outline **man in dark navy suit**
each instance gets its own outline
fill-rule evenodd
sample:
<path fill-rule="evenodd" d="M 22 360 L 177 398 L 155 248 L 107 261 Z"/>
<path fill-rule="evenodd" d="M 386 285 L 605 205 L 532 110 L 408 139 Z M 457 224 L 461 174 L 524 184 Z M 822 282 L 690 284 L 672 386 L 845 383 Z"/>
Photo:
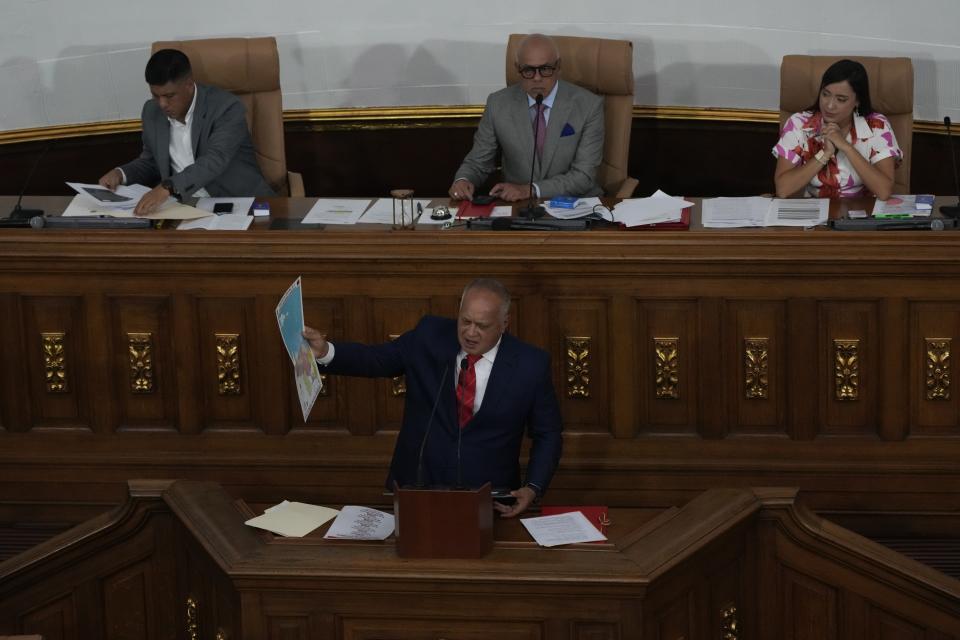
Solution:
<path fill-rule="evenodd" d="M 328 343 L 323 335 L 308 326 L 304 332 L 321 366 L 329 373 L 370 377 L 406 376 L 406 393 L 403 423 L 397 441 L 386 486 L 411 485 L 417 481 L 419 450 L 436 400 L 437 406 L 424 455 L 424 480 L 427 485 L 476 488 L 489 481 L 494 490 L 508 490 L 517 500 L 513 506 L 494 503 L 505 518 L 523 513 L 547 488 L 560 458 L 562 445 L 560 412 L 551 379 L 549 354 L 506 333 L 509 317 L 510 295 L 501 283 L 491 279 L 476 279 L 464 289 L 457 321 L 426 315 L 415 328 L 386 344 Z M 519 455 L 525 431 L 533 439 L 525 479 L 521 480 Z"/>

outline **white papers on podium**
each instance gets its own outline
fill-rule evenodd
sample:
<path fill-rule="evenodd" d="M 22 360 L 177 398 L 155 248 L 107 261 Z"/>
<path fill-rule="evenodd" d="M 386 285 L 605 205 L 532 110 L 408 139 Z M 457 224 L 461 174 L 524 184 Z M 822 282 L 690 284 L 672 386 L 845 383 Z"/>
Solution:
<path fill-rule="evenodd" d="M 613 212 L 613 218 L 615 222 L 623 223 L 627 227 L 673 222 L 680 222 L 682 214 L 682 209 L 690 207 L 695 203 L 686 201 L 681 198 L 671 196 L 658 189 L 652 196 L 646 198 L 626 199 L 615 205 Z"/>
<path fill-rule="evenodd" d="M 556 515 L 522 519 L 521 522 L 538 544 L 545 547 L 552 547 L 566 544 L 601 541 L 608 540 L 590 522 L 580 510 Z"/>
<path fill-rule="evenodd" d="M 184 220 L 177 227 L 178 230 L 190 230 L 194 229 L 215 230 L 227 230 L 240 231 L 248 229 L 251 225 L 253 221 L 253 217 L 243 213 L 235 214 L 213 215 L 193 220 Z"/>
<path fill-rule="evenodd" d="M 829 199 L 802 198 L 796 199 L 773 199 L 765 197 L 742 197 L 738 198 L 714 198 L 702 200 L 702 223 L 705 228 L 727 228 L 785 226 L 810 227 L 826 222 L 829 215 Z"/>
<path fill-rule="evenodd" d="M 600 199 L 596 197 L 581 198 L 571 208 L 559 207 L 552 207 L 547 204 L 545 206 L 546 211 L 553 217 L 559 219 L 575 219 L 588 216 L 593 213 L 596 206 L 601 205 Z"/>
<path fill-rule="evenodd" d="M 305 224 L 338 224 L 351 225 L 356 224 L 366 209 L 371 204 L 371 200 L 340 199 L 329 199 L 319 198 L 301 222 Z"/>
<path fill-rule="evenodd" d="M 375 540 L 384 540 L 394 532 L 395 520 L 394 515 L 366 507 L 354 506 L 344 506 L 324 537 L 330 539 Z"/>
<path fill-rule="evenodd" d="M 333 518 L 339 513 L 336 509 L 297 502 L 290 502 L 285 500 L 281 503 L 267 509 L 264 514 L 246 521 L 247 525 L 266 530 L 288 537 L 302 537 Z"/>

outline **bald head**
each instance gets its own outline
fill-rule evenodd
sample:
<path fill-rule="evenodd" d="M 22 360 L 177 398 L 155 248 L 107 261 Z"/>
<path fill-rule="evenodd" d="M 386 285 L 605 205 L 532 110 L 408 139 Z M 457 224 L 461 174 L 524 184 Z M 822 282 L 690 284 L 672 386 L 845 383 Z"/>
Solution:
<path fill-rule="evenodd" d="M 521 86 L 528 95 L 534 98 L 538 95 L 545 97 L 552 91 L 560 75 L 560 58 L 559 51 L 553 39 L 543 34 L 530 34 L 521 40 L 516 50 L 516 65 L 521 77 Z"/>

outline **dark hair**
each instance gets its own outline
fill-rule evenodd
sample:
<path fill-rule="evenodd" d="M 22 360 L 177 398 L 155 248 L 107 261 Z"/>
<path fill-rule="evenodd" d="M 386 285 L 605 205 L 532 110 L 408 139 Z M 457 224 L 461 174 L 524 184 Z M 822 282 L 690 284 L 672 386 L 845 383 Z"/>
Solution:
<path fill-rule="evenodd" d="M 819 89 L 813 104 L 806 110 L 816 112 L 820 111 L 819 102 L 820 96 L 825 86 L 839 82 L 847 81 L 853 90 L 859 103 L 859 112 L 865 116 L 873 112 L 870 97 L 868 76 L 865 68 L 861 63 L 847 59 L 843 59 L 836 62 L 826 69 L 822 77 Z"/>
<path fill-rule="evenodd" d="M 177 82 L 192 75 L 191 65 L 189 59 L 183 52 L 173 49 L 162 49 L 153 54 L 146 65 L 145 78 L 148 84 L 154 86 L 161 86 L 171 82 Z"/>

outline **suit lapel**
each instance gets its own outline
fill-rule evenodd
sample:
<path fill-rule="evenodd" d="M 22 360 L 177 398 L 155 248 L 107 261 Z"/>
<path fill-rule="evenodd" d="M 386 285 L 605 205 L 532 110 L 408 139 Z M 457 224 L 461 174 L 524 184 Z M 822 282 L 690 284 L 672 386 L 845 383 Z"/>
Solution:
<path fill-rule="evenodd" d="M 554 106 L 550 109 L 549 118 L 541 165 L 541 176 L 548 175 L 548 171 L 559 144 L 559 140 L 564 126 L 568 121 L 573 106 L 565 83 L 559 80 L 557 92 L 554 102 Z"/>
<path fill-rule="evenodd" d="M 161 111 L 159 117 L 154 121 L 156 145 L 155 150 L 157 166 L 162 179 L 166 179 L 170 177 L 172 172 L 171 170 L 169 150 L 170 142 L 170 130 L 171 126 L 167 117 Z"/>
<path fill-rule="evenodd" d="M 459 372 L 458 365 L 456 358 L 460 348 L 459 342 L 455 341 L 452 349 L 445 349 L 443 355 L 444 360 L 441 364 L 441 371 L 443 366 L 449 366 L 447 377 L 443 384 L 444 389 L 441 393 L 441 399 L 437 417 L 451 434 L 456 434 L 459 424 L 456 390 Z"/>
<path fill-rule="evenodd" d="M 521 151 L 521 167 L 525 167 L 524 175 L 528 174 L 533 158 L 535 143 L 533 135 L 529 104 L 527 95 L 517 83 L 515 87 L 514 98 L 515 107 L 511 111 L 513 122 L 513 127 L 517 133 L 517 137 L 515 143 Z"/>
<path fill-rule="evenodd" d="M 476 422 L 490 411 L 489 407 L 499 398 L 503 397 L 513 378 L 516 365 L 516 357 L 511 336 L 504 334 L 485 389 L 483 400 L 479 410 L 471 421 L 467 424 L 467 428 L 471 428 Z"/>
<path fill-rule="evenodd" d="M 199 151 L 198 146 L 201 132 L 205 123 L 206 115 L 206 88 L 199 84 L 196 84 L 196 90 L 197 94 L 193 117 L 191 125 L 191 141 L 194 158 L 198 157 Z"/>

